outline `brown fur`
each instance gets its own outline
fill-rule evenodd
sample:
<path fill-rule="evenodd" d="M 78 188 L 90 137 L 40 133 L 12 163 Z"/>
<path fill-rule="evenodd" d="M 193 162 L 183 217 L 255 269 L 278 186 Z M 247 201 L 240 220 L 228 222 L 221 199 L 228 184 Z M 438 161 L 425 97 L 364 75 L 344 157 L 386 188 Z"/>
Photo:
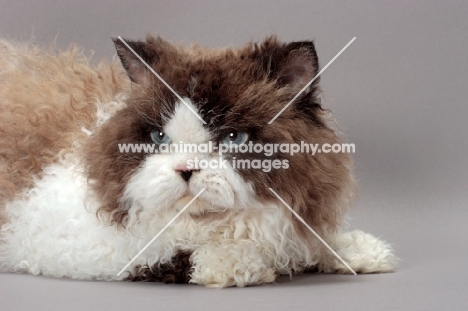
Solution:
<path fill-rule="evenodd" d="M 23 190 L 32 186 L 34 177 L 40 177 L 43 168 L 71 151 L 73 144 L 84 140 L 87 136 L 81 130 L 82 125 L 90 130 L 96 122 L 97 99 L 104 102 L 113 100 L 116 94 L 125 91 L 129 86 L 129 82 L 119 63 L 101 63 L 96 66 L 91 65 L 79 49 L 72 46 L 66 51 L 57 54 L 52 49 L 45 51 L 35 46 L 9 43 L 0 40 L 0 189 L 0 207 Z M 3 221 L 0 208 L 0 226 Z"/>
<path fill-rule="evenodd" d="M 191 252 L 185 252 L 181 251 L 172 258 L 171 262 L 162 264 L 156 264 L 150 268 L 151 267 L 145 266 L 146 267 L 138 266 L 136 267 L 134 272 L 129 275 L 127 279 L 128 281 L 139 282 L 152 282 L 175 283 L 180 284 L 185 283 L 189 283 L 190 279 L 190 274 L 192 271 L 192 265 L 190 261 Z"/>

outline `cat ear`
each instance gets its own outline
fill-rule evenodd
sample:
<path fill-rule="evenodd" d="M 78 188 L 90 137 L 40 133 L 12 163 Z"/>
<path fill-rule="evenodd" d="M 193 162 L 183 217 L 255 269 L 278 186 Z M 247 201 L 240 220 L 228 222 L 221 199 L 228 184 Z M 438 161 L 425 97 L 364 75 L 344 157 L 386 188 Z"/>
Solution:
<path fill-rule="evenodd" d="M 319 66 L 318 58 L 313 41 L 292 42 L 287 44 L 278 43 L 275 38 L 270 38 L 265 41 L 260 48 L 262 54 L 263 67 L 268 76 L 276 80 L 281 87 L 288 86 L 293 88 L 299 91 L 305 86 L 317 75 Z M 319 83 L 317 78 L 308 90 L 313 90 L 314 86 Z"/>
<path fill-rule="evenodd" d="M 319 66 L 317 54 L 313 42 L 309 41 L 303 42 L 294 42 L 287 45 L 284 49 L 282 58 L 278 62 L 276 75 L 279 83 L 283 85 L 289 85 L 300 90 L 305 86 L 317 75 Z"/>
<path fill-rule="evenodd" d="M 113 38 L 114 44 L 118 55 L 124 68 L 125 68 L 132 82 L 137 83 L 142 83 L 147 80 L 147 75 L 151 74 L 146 66 L 119 38 Z M 147 42 L 139 41 L 132 41 L 123 39 L 131 48 L 139 56 L 149 65 L 151 66 L 154 62 L 158 60 L 158 56 L 155 50 L 150 48 Z"/>

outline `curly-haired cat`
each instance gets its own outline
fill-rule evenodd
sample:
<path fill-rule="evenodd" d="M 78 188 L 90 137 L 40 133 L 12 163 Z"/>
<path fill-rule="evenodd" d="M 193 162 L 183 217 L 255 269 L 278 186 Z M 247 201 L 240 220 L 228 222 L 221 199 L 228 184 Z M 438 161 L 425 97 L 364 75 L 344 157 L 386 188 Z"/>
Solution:
<path fill-rule="evenodd" d="M 319 65 L 314 45 L 311 41 L 282 43 L 274 37 L 236 49 L 228 48 L 206 49 L 195 46 L 183 47 L 150 36 L 144 41 L 127 41 L 130 47 L 183 98 L 183 103 L 118 39 L 115 44 L 120 61 L 91 65 L 76 47 L 56 55 L 33 46 L 0 41 L 0 262 L 0 270 L 82 279 L 187 282 L 219 287 L 252 285 L 273 282 L 278 275 L 297 273 L 310 269 L 326 272 L 350 273 L 348 269 L 325 248 L 268 189 L 273 188 L 357 273 L 393 272 L 396 259 L 389 245 L 371 235 L 358 231 L 346 233 L 339 230 L 345 211 L 352 204 L 355 189 L 350 158 L 346 153 L 288 154 L 227 153 L 222 156 L 228 163 L 226 168 L 192 169 L 186 163 L 196 157 L 207 160 L 220 158 L 218 153 L 155 153 L 121 152 L 119 144 L 160 144 L 164 142 L 207 143 L 296 143 L 301 141 L 321 144 L 341 142 L 331 125 L 331 114 L 322 108 L 318 99 L 318 79 L 293 102 L 271 125 L 267 123 L 318 73 Z M 288 166 L 268 171 L 256 168 L 239 168 L 230 164 L 234 158 L 248 160 L 279 160 L 288 162 Z M 203 189 L 202 193 L 121 275 L 117 273 Z"/>

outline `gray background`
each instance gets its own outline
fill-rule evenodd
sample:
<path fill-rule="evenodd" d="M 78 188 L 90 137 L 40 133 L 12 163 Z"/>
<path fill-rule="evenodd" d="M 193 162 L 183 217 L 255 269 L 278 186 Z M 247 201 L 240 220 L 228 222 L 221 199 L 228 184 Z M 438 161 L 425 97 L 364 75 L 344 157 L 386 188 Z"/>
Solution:
<path fill-rule="evenodd" d="M 0 36 L 19 41 L 33 40 L 46 45 L 55 39 L 61 49 L 74 42 L 95 51 L 94 60 L 113 57 L 113 47 L 110 37 L 119 35 L 131 38 L 144 38 L 146 33 L 159 34 L 172 42 L 197 42 L 204 46 L 238 45 L 276 33 L 284 41 L 314 39 L 323 66 L 356 35 L 356 41 L 322 74 L 322 86 L 325 91 L 324 105 L 333 110 L 349 141 L 356 144 L 355 160 L 361 187 L 358 205 L 351 213 L 350 227 L 363 229 L 393 243 L 402 263 L 398 272 L 390 274 L 353 276 L 331 275 L 310 275 L 280 278 L 278 284 L 242 289 L 210 290 L 203 287 L 137 283 L 80 282 L 22 275 L 0 274 L 0 310 L 29 309 L 165 309 L 288 310 L 292 309 L 401 310 L 465 310 L 468 306 L 468 234 L 466 140 L 468 108 L 467 103 L 468 3 L 461 1 L 389 1 L 378 3 L 367 1 L 174 1 L 95 1 L 94 2 L 48 1 L 30 1 L 0 2 Z"/>

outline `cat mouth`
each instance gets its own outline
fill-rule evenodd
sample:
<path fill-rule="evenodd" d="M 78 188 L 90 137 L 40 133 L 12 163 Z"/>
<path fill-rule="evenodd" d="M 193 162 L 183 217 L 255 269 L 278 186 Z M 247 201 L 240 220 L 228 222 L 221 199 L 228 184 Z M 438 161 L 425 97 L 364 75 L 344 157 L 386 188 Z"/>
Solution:
<path fill-rule="evenodd" d="M 186 193 L 186 194 L 177 200 L 175 204 L 175 207 L 180 208 L 178 207 L 182 208 L 188 204 L 190 203 L 190 202 L 194 197 L 195 196 L 188 193 Z M 198 197 L 193 203 L 191 204 L 196 203 L 194 202 L 198 200 Z"/>
<path fill-rule="evenodd" d="M 194 221 L 199 222 L 210 222 L 215 220 L 219 220 L 223 219 L 226 215 L 225 211 L 205 210 L 206 211 L 196 212 L 189 212 L 190 216 Z"/>
<path fill-rule="evenodd" d="M 190 204 L 187 209 L 191 216 L 195 218 L 203 217 L 205 215 L 211 215 L 223 213 L 227 210 L 227 208 L 213 203 L 202 198 L 198 197 L 194 200 L 192 199 L 196 196 L 188 192 L 180 198 L 175 202 L 174 206 L 177 210 L 181 210 L 189 204 Z"/>

